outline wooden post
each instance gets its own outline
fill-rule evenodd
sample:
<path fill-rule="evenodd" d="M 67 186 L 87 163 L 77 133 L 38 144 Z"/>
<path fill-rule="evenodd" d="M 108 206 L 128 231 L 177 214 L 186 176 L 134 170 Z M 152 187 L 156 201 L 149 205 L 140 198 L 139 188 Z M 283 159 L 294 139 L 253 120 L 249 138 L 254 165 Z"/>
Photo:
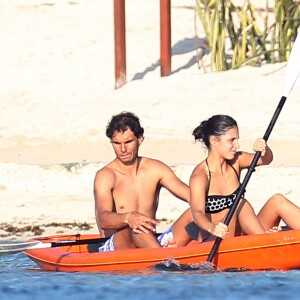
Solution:
<path fill-rule="evenodd" d="M 118 89 L 126 83 L 126 47 L 125 24 L 125 0 L 114 0 L 114 26 L 115 48 L 115 88 Z"/>
<path fill-rule="evenodd" d="M 170 75 L 171 71 L 171 0 L 160 0 L 160 37 L 161 45 L 160 49 L 161 53 L 160 52 L 161 62 L 161 76 L 166 76 Z"/>

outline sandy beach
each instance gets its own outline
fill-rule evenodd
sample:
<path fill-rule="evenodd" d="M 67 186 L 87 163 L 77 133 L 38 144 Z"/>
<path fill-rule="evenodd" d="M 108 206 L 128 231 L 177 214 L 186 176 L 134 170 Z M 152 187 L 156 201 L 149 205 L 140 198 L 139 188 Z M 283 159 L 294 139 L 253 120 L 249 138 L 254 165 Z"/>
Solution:
<path fill-rule="evenodd" d="M 115 157 L 111 146 L 105 135 L 105 128 L 112 115 L 124 111 L 132 111 L 139 116 L 145 131 L 145 138 L 139 154 L 164 160 L 186 184 L 194 167 L 207 154 L 200 144 L 195 144 L 191 132 L 200 122 L 216 113 L 228 114 L 235 118 L 239 124 L 241 149 L 251 151 L 253 141 L 264 134 L 282 95 L 286 63 L 253 67 L 245 66 L 237 70 L 215 73 L 209 71 L 209 56 L 204 56 L 202 60 L 203 68 L 198 68 L 198 48 L 206 37 L 198 20 L 195 24 L 194 0 L 172 0 L 172 75 L 160 78 L 159 13 L 159 1 L 126 1 L 127 59 L 127 84 L 116 90 L 114 86 L 114 56 L 113 1 L 83 0 L 74 1 L 56 0 L 0 0 L 0 96 L 1 100 L 0 135 L 0 240 L 25 240 L 33 236 L 56 234 L 98 233 L 94 212 L 93 183 L 95 172 Z M 280 192 L 300 206 L 300 193 L 298 185 L 300 178 L 300 120 L 298 112 L 300 88 L 290 94 L 271 135 L 268 143 L 274 153 L 273 164 L 257 169 L 247 187 L 247 198 L 257 211 L 272 194 Z M 187 206 L 163 190 L 157 216 L 161 221 L 159 232 L 176 219 Z"/>

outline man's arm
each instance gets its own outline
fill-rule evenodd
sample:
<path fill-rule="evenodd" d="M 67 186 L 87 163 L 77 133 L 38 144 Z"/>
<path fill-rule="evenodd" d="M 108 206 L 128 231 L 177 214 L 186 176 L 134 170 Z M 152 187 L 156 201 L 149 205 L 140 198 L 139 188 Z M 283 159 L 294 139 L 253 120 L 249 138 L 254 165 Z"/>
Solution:
<path fill-rule="evenodd" d="M 108 169 L 102 169 L 96 173 L 94 184 L 94 189 L 95 209 L 96 219 L 99 230 L 115 230 L 120 229 L 127 226 L 126 217 L 126 213 L 119 213 L 113 212 L 114 205 L 112 193 L 113 188 L 115 179 L 113 172 Z"/>
<path fill-rule="evenodd" d="M 163 187 L 164 187 L 171 193 L 178 198 L 189 203 L 190 203 L 190 191 L 189 186 L 179 179 L 172 170 L 168 166 L 161 162 L 160 161 L 159 170 L 161 178 L 160 183 Z"/>

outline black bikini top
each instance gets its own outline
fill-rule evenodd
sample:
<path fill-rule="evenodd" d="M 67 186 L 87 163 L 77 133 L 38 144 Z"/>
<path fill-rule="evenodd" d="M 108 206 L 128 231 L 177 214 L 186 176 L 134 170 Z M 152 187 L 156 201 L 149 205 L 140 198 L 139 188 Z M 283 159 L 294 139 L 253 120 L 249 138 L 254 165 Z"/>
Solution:
<path fill-rule="evenodd" d="M 205 208 L 205 212 L 210 214 L 217 213 L 223 210 L 231 207 L 233 203 L 237 196 L 238 188 L 231 194 L 229 195 L 207 195 L 206 198 Z M 211 174 L 208 163 L 206 158 L 206 163 L 208 168 L 209 174 L 209 184 L 207 192 L 209 191 L 210 182 L 211 178 Z M 239 179 L 239 175 L 233 166 L 229 164 L 232 168 Z"/>

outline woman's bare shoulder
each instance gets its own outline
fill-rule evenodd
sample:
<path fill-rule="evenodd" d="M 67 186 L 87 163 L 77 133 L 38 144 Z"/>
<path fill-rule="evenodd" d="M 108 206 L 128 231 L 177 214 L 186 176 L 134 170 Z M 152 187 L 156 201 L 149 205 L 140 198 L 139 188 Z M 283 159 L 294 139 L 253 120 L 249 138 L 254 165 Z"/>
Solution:
<path fill-rule="evenodd" d="M 234 159 L 230 160 L 227 161 L 227 163 L 233 167 L 239 172 L 240 169 L 244 167 L 243 164 L 243 160 L 244 160 L 246 156 L 247 159 L 250 155 L 251 159 L 253 155 L 247 152 L 242 151 L 238 151 L 235 156 Z M 246 167 L 248 166 L 247 164 Z"/>
<path fill-rule="evenodd" d="M 207 166 L 205 162 L 206 161 L 203 161 L 201 162 L 197 165 L 196 166 L 193 171 L 192 174 L 192 176 L 196 176 L 201 175 L 206 173 Z"/>

